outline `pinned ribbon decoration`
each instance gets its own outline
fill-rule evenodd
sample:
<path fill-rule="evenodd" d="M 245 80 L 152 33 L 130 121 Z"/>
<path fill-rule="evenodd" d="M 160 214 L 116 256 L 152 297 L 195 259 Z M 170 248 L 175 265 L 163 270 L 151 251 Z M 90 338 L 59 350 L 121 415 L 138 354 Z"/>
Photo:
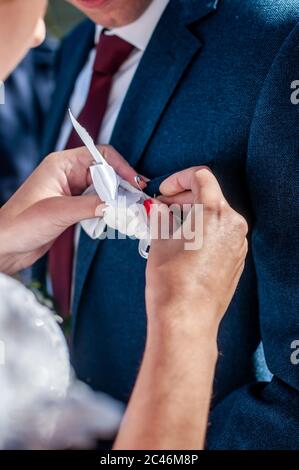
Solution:
<path fill-rule="evenodd" d="M 117 231 L 126 236 L 139 239 L 139 252 L 142 257 L 148 259 L 148 249 L 150 245 L 150 232 L 148 216 L 151 204 L 151 198 L 142 191 L 136 188 L 116 174 L 115 170 L 107 162 L 96 146 L 88 132 L 82 127 L 69 110 L 70 117 L 74 128 L 84 144 L 94 158 L 95 164 L 90 167 L 91 176 L 93 184 L 85 192 L 85 194 L 92 194 L 97 193 L 100 198 L 106 205 L 103 211 L 103 217 L 82 221 L 81 225 L 85 232 L 93 239 L 102 238 L 107 226 Z"/>

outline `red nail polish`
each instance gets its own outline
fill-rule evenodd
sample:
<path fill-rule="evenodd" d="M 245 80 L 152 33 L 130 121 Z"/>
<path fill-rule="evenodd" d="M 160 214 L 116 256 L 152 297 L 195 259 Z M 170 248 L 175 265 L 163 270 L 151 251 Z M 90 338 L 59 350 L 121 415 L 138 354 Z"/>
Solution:
<path fill-rule="evenodd" d="M 153 200 L 151 199 L 146 199 L 144 202 L 144 206 L 146 210 L 148 216 L 149 216 L 151 209 L 152 203 L 153 205 Z"/>

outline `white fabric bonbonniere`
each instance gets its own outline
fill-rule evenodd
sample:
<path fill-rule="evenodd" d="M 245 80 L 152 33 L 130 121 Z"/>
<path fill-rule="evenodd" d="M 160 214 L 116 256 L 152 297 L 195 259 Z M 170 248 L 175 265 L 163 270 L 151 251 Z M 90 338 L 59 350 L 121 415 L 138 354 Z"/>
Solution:
<path fill-rule="evenodd" d="M 150 245 L 150 232 L 147 214 L 144 205 L 144 201 L 149 198 L 144 192 L 134 187 L 126 181 L 116 174 L 115 170 L 109 165 L 101 154 L 88 133 L 78 122 L 70 112 L 71 120 L 75 129 L 95 160 L 95 164 L 90 167 L 91 177 L 94 184 L 86 190 L 84 194 L 89 194 L 96 193 L 106 205 L 103 211 L 103 217 L 86 220 L 80 223 L 85 232 L 93 239 L 102 238 L 110 232 L 105 230 L 107 227 L 125 236 L 139 239 L 139 252 L 142 257 L 147 258 L 148 254 L 147 252 Z"/>

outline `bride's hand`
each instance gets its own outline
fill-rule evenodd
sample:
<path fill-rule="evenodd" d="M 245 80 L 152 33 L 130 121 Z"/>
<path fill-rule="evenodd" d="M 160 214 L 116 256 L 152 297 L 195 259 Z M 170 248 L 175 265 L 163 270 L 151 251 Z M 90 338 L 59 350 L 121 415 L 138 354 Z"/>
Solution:
<path fill-rule="evenodd" d="M 195 329 L 197 325 L 201 327 L 208 322 L 217 328 L 232 298 L 243 270 L 247 249 L 247 224 L 244 218 L 231 208 L 226 200 L 216 179 L 209 169 L 202 167 L 195 167 L 176 173 L 163 182 L 160 188 L 162 194 L 161 201 L 168 204 L 194 204 L 189 217 L 193 217 L 192 230 L 198 235 L 197 242 L 203 241 L 201 246 L 194 246 L 190 251 L 190 241 L 184 237 L 184 230 L 180 239 L 158 240 L 153 240 L 150 252 L 147 268 L 147 286 L 146 290 L 147 310 L 150 318 L 153 317 L 160 322 L 170 321 L 170 325 L 179 325 L 184 326 L 184 322 Z M 162 309 L 169 312 L 170 316 L 164 319 L 160 316 Z M 152 211 L 157 210 L 158 205 L 152 205 Z M 196 212 L 198 216 L 196 221 Z"/>
<path fill-rule="evenodd" d="M 152 240 L 146 275 L 146 301 L 148 320 L 146 348 L 138 379 L 115 446 L 116 450 L 129 449 L 203 449 L 204 445 L 213 380 L 217 357 L 217 333 L 220 322 L 231 300 L 243 269 L 247 248 L 247 225 L 244 219 L 231 208 L 225 199 L 216 179 L 208 169 L 192 168 L 172 176 L 162 183 L 160 191 L 169 197 L 164 202 L 192 203 L 193 207 L 190 213 L 192 232 L 199 236 L 197 245 L 191 251 L 189 237 Z M 169 220 L 169 210 L 165 204 L 151 204 L 150 209 L 151 225 L 161 226 L 161 219 Z M 202 206 L 203 204 L 203 218 L 200 217 Z M 198 211 L 199 217 L 194 217 Z"/>
<path fill-rule="evenodd" d="M 80 195 L 91 183 L 89 168 L 93 163 L 92 157 L 85 147 L 77 149 L 54 153 L 45 158 L 40 165 L 0 211 L 0 271 L 11 274 L 25 267 L 29 266 L 45 253 L 60 234 L 70 226 L 82 220 L 95 217 L 100 215 L 103 204 L 96 195 Z M 117 173 L 132 184 L 136 186 L 134 178 L 137 174 L 117 151 L 110 146 L 99 146 L 100 150 L 108 162 L 113 166 Z M 145 188 L 145 182 L 140 184 Z"/>

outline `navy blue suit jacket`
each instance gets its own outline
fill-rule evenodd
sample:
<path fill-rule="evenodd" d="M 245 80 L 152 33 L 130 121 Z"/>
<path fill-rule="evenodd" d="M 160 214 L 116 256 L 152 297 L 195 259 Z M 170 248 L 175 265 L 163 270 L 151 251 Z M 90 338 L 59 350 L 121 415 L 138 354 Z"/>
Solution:
<path fill-rule="evenodd" d="M 207 446 L 212 449 L 294 449 L 299 447 L 299 369 L 291 361 L 291 343 L 299 337 L 299 252 L 297 248 L 299 223 L 298 138 L 299 121 L 298 108 L 290 104 L 289 80 L 299 78 L 299 34 L 296 25 L 299 18 L 299 0 L 171 0 L 148 46 L 125 99 L 112 136 L 111 142 L 139 172 L 152 179 L 148 191 L 153 194 L 164 177 L 176 171 L 195 165 L 208 165 L 218 178 L 225 194 L 232 206 L 246 216 L 250 226 L 250 248 L 245 270 L 236 293 L 221 326 L 218 339 L 220 355 L 217 367 Z M 144 300 L 145 261 L 138 255 L 137 242 L 130 240 L 92 241 L 83 232 L 80 240 L 75 278 L 75 293 L 73 307 L 73 362 L 78 376 L 97 390 L 102 390 L 123 401 L 129 398 L 142 356 L 146 334 L 146 320 Z M 64 40 L 58 63 L 59 82 L 44 141 L 44 155 L 53 150 L 77 76 L 93 43 L 94 25 L 88 21 L 82 24 Z M 268 382 L 262 382 L 264 370 L 262 366 L 258 378 L 253 355 L 262 340 L 267 364 L 273 376 Z M 289 69 L 288 49 L 290 42 L 293 47 L 293 69 Z"/>
<path fill-rule="evenodd" d="M 0 105 L 0 154 L 1 162 L 0 185 L 0 206 L 5 203 L 29 175 L 40 161 L 40 148 L 45 114 L 49 110 L 50 98 L 54 88 L 53 66 L 57 44 L 55 40 L 48 38 L 39 48 L 31 50 L 5 83 L 5 104 Z"/>

